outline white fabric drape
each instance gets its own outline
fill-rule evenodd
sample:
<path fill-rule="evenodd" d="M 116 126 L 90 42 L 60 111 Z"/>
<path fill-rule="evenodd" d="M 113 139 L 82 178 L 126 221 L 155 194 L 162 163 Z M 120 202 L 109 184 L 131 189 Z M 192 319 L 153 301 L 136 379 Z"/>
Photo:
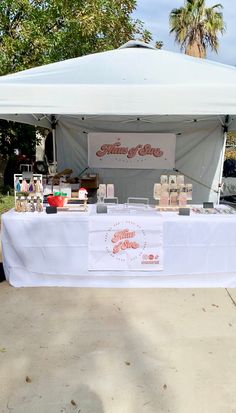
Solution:
<path fill-rule="evenodd" d="M 87 131 L 122 132 L 134 131 L 138 129 L 144 132 L 161 132 L 163 131 L 177 134 L 176 145 L 176 168 L 187 176 L 186 181 L 193 184 L 193 203 L 199 203 L 210 200 L 217 203 L 217 197 L 218 185 L 220 181 L 220 168 L 222 160 L 223 136 L 222 124 L 219 120 L 213 119 L 193 122 L 188 118 L 185 123 L 182 120 L 173 118 L 165 122 L 158 122 L 142 124 L 142 129 L 133 122 L 128 123 L 122 118 L 117 117 L 110 119 L 88 119 L 84 121 L 68 117 L 68 119 L 60 120 L 57 127 L 57 146 L 58 168 L 60 170 L 67 168 L 73 169 L 73 173 L 76 177 L 82 170 L 88 166 L 88 158 L 87 135 Z M 161 173 L 170 171 L 157 170 L 103 169 L 92 169 L 92 172 L 99 174 L 101 183 L 114 183 L 115 187 L 115 194 L 119 199 L 120 202 L 125 202 L 129 196 L 136 197 L 148 197 L 152 201 L 153 187 L 154 183 L 159 181 Z"/>
<path fill-rule="evenodd" d="M 127 271 L 88 271 L 88 240 L 90 213 L 94 213 L 92 205 L 87 213 L 69 212 L 52 215 L 43 214 L 17 213 L 10 211 L 2 216 L 2 236 L 4 269 L 8 280 L 14 286 L 38 286 L 43 285 L 86 286 L 113 287 L 111 286 L 134 287 L 168 286 L 177 287 L 183 286 L 190 287 L 217 286 L 236 287 L 236 259 L 235 255 L 236 245 L 236 215 L 230 215 L 192 216 L 188 217 L 171 214 L 163 214 L 163 235 L 164 269 L 156 272 L 136 271 L 134 275 Z M 119 218 L 119 214 L 112 214 L 115 223 Z M 143 217 L 136 214 L 136 218 L 140 220 L 141 226 Z M 155 216 L 153 216 L 153 228 L 155 231 Z M 106 214 L 103 221 L 106 222 Z"/>

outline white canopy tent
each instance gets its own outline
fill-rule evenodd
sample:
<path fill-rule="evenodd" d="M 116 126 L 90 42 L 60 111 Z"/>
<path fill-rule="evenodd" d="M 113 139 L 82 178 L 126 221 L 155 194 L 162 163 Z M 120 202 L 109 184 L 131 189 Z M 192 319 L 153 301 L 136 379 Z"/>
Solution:
<path fill-rule="evenodd" d="M 194 186 L 194 202 L 209 200 L 216 201 L 218 194 L 218 185 L 221 180 L 224 149 L 224 132 L 233 125 L 236 112 L 236 68 L 175 53 L 155 49 L 142 42 L 129 42 L 119 49 L 85 56 L 28 70 L 0 78 L 0 118 L 53 128 L 55 133 L 58 169 L 71 167 L 76 175 L 87 166 L 87 132 L 171 132 L 177 134 L 176 153 L 176 168 L 192 179 Z M 124 201 L 128 196 L 152 196 L 153 182 L 157 182 L 161 171 L 151 170 L 144 171 L 122 169 L 110 170 L 98 170 L 102 181 L 115 183 L 120 201 Z"/>

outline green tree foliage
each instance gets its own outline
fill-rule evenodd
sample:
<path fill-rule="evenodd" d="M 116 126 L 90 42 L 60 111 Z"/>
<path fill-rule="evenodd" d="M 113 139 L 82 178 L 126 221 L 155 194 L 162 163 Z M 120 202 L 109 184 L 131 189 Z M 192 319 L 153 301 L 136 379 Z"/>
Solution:
<path fill-rule="evenodd" d="M 228 132 L 227 135 L 226 148 L 225 155 L 225 159 L 236 159 L 236 132 Z"/>
<path fill-rule="evenodd" d="M 0 154 L 3 154 L 7 156 L 11 156 L 14 152 L 15 149 L 19 149 L 23 154 L 30 158 L 34 157 L 35 151 L 35 146 L 37 142 L 38 138 L 36 136 L 36 130 L 34 126 L 19 123 L 9 122 L 5 120 L 1 120 L 0 129 L 0 133 L 1 137 L 0 142 Z"/>
<path fill-rule="evenodd" d="M 136 7 L 136 0 L 8 0 L 1 0 L 0 5 L 0 74 L 14 72 L 32 67 L 54 62 L 87 54 L 116 48 L 130 39 L 135 38 L 149 42 L 151 38 L 151 33 L 145 29 L 142 22 L 131 18 L 131 14 Z"/>
<path fill-rule="evenodd" d="M 180 44 L 182 49 L 186 54 L 197 57 L 204 58 L 206 57 L 206 51 L 209 46 L 212 51 L 217 52 L 219 47 L 218 34 L 223 34 L 225 30 L 225 24 L 223 20 L 223 15 L 220 10 L 223 8 L 221 4 L 216 4 L 211 7 L 207 8 L 204 0 L 186 0 L 184 6 L 177 9 L 176 8 L 171 11 L 169 20 L 170 24 L 170 33 L 175 33 L 175 41 Z"/>
<path fill-rule="evenodd" d="M 228 132 L 227 135 L 227 146 L 232 146 L 236 147 L 236 132 Z"/>
<path fill-rule="evenodd" d="M 37 66 L 92 53 L 113 49 L 134 38 L 148 42 L 152 39 L 151 33 L 144 28 L 144 24 L 139 20 L 133 20 L 131 16 L 136 7 L 136 0 L 0 0 L 0 76 Z M 16 147 L 28 155 L 32 154 L 36 141 L 35 128 L 10 122 L 0 121 L 0 153 L 10 155 Z M 161 47 L 162 43 L 157 41 L 157 48 Z"/>

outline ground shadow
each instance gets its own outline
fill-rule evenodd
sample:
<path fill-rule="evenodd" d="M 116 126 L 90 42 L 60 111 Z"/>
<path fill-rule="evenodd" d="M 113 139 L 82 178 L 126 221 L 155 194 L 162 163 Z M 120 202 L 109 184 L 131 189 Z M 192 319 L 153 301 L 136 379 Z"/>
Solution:
<path fill-rule="evenodd" d="M 85 385 L 80 385 L 77 390 L 76 392 L 77 396 L 77 403 L 79 410 L 79 411 L 89 413 L 104 413 L 103 404 L 101 400 L 97 394 L 92 390 L 91 390 L 89 386 Z"/>

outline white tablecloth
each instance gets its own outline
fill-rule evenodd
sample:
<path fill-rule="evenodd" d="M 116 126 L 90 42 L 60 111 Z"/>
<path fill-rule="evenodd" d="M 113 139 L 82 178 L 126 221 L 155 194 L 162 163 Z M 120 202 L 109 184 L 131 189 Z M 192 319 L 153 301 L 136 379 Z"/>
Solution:
<path fill-rule="evenodd" d="M 117 271 L 117 269 L 106 271 L 88 271 L 88 243 L 89 221 L 94 213 L 94 206 L 91 206 L 88 213 L 70 212 L 62 212 L 54 215 L 25 213 L 18 213 L 10 211 L 2 216 L 2 237 L 3 261 L 6 277 L 12 286 L 82 286 L 105 287 L 195 287 L 211 286 L 236 287 L 236 215 L 202 215 L 180 216 L 174 213 L 163 213 L 163 229 L 164 269 L 156 272 L 136 271 Z M 153 229 L 155 226 L 156 213 L 153 213 Z M 115 221 L 119 217 L 119 213 L 113 214 Z M 140 217 L 140 224 L 144 213 L 135 215 Z M 104 224 L 108 215 L 104 214 Z"/>

